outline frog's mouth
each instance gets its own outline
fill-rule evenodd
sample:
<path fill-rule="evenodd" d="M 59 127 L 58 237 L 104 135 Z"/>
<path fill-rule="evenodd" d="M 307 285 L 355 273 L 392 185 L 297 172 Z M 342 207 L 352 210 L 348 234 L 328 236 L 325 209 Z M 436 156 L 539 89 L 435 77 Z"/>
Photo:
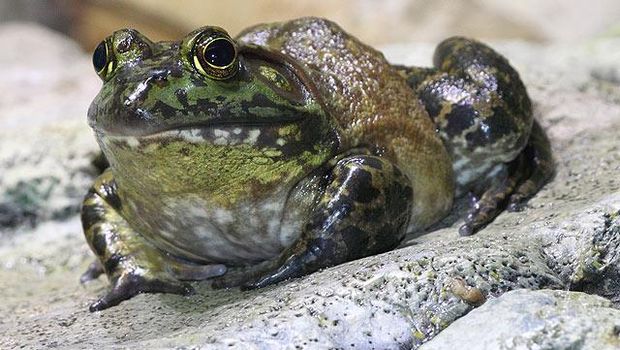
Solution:
<path fill-rule="evenodd" d="M 131 148 L 140 148 L 146 145 L 157 144 L 166 144 L 172 142 L 180 142 L 190 144 L 207 144 L 217 146 L 229 146 L 246 145 L 260 147 L 264 147 L 276 145 L 283 146 L 288 142 L 286 136 L 281 134 L 287 130 L 296 129 L 294 121 L 293 122 L 283 123 L 264 125 L 252 124 L 247 125 L 223 124 L 204 126 L 189 126 L 164 130 L 141 136 L 111 135 L 107 135 L 99 134 L 101 138 L 112 141 L 117 144 L 125 144 Z"/>

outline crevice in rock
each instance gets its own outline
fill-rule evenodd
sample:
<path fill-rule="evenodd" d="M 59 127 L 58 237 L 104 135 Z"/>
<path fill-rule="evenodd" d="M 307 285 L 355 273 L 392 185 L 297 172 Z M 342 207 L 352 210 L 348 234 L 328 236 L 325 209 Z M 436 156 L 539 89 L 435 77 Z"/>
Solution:
<path fill-rule="evenodd" d="M 570 285 L 570 290 L 583 292 L 598 295 L 606 298 L 612 302 L 615 308 L 620 308 L 620 211 L 604 214 L 604 225 L 602 229 L 596 231 L 592 239 L 591 258 L 581 271 L 582 275 L 578 281 L 574 282 Z"/>

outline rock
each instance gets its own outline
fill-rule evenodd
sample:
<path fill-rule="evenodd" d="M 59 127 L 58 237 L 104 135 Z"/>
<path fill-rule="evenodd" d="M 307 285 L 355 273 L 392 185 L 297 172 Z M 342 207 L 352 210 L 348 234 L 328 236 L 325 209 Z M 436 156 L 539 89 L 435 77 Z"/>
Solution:
<path fill-rule="evenodd" d="M 0 169 L 0 200 L 16 212 L 26 212 L 37 218 L 31 227 L 18 220 L 0 229 L 0 288 L 4 302 L 0 304 L 0 348 L 25 347 L 122 347 L 137 348 L 160 347 L 240 348 L 415 348 L 458 325 L 457 321 L 484 302 L 480 309 L 510 317 L 510 310 L 496 309 L 506 292 L 518 289 L 547 289 L 570 290 L 602 295 L 610 301 L 577 293 L 565 294 L 605 310 L 609 318 L 578 313 L 597 322 L 602 331 L 614 326 L 611 317 L 620 303 L 620 141 L 617 130 L 620 126 L 620 39 L 606 39 L 573 46 L 552 45 L 544 46 L 513 42 L 496 45 L 521 71 L 534 103 L 537 116 L 551 137 L 558 168 L 556 178 L 531 200 L 523 212 L 502 214 L 484 230 L 471 237 L 459 238 L 457 214 L 445 219 L 434 233 L 411 236 L 398 250 L 337 266 L 300 279 L 255 291 L 211 290 L 208 283 L 193 283 L 199 292 L 190 298 L 173 295 L 141 295 L 103 312 L 89 313 L 86 308 L 108 285 L 103 278 L 81 287 L 77 280 L 92 258 L 84 240 L 75 210 L 95 170 L 89 165 L 96 149 L 90 130 L 84 125 L 86 110 L 92 96 L 57 94 L 43 89 L 40 94 L 48 94 L 51 115 L 61 106 L 71 104 L 65 117 L 47 115 L 28 89 L 9 89 L 6 98 L 23 102 L 24 116 L 0 107 Z M 59 80 L 66 73 L 69 90 L 83 84 L 96 86 L 95 73 L 81 68 L 90 65 L 88 56 L 61 49 L 72 45 L 37 28 L 0 26 L 0 34 L 9 32 L 36 46 L 39 39 L 60 47 L 48 50 L 50 62 L 71 62 L 80 75 L 60 63 L 41 70 L 40 75 Z M 385 48 L 386 55 L 395 62 L 428 66 L 432 52 L 432 46 L 412 44 Z M 18 184 L 22 179 L 35 188 L 32 203 L 10 198 L 11 188 L 29 188 Z M 592 342 L 597 335 L 559 322 L 568 331 L 575 329 L 576 337 L 566 337 L 566 344 L 577 338 L 576 348 Z M 558 300 L 557 294 L 549 291 L 506 294 L 506 298 L 546 300 Z M 2 70 L 21 65 L 19 58 L 6 52 Z M 558 302 L 557 307 L 548 304 L 549 314 L 568 315 L 569 306 Z M 511 339 L 533 339 L 515 328 Z M 24 117 L 38 121 L 26 124 L 17 122 Z M 9 217 L 13 215 L 0 205 L 0 212 Z M 52 91 L 54 84 L 44 83 Z"/>
<path fill-rule="evenodd" d="M 98 78 L 93 76 L 90 62 L 74 43 L 51 31 L 35 26 L 20 24 L 0 25 L 0 44 L 4 49 L 0 55 L 0 92 L 0 154 L 0 238 L 4 228 L 14 227 L 26 223 L 32 224 L 50 219 L 63 219 L 76 214 L 82 198 L 91 182 L 95 172 L 90 163 L 97 147 L 85 119 L 88 103 L 95 95 L 100 84 Z M 24 48 L 36 48 L 36 52 L 25 52 Z"/>
<path fill-rule="evenodd" d="M 620 348 L 620 310 L 611 307 L 611 302 L 601 297 L 577 292 L 544 290 L 538 291 L 517 290 L 508 292 L 478 308 L 456 321 L 428 343 L 421 346 L 419 350 L 448 349 L 524 349 L 584 349 L 600 350 Z"/>

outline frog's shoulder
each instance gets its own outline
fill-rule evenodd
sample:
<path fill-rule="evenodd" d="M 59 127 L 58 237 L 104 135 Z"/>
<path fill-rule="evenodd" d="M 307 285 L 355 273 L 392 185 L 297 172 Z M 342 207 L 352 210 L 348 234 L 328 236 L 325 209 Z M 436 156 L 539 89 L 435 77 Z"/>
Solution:
<path fill-rule="evenodd" d="M 268 46 L 277 49 L 281 46 L 286 46 L 287 42 L 286 38 L 292 36 L 307 40 L 316 39 L 321 37 L 337 35 L 349 35 L 337 24 L 324 18 L 316 17 L 303 17 L 287 21 L 257 24 L 242 30 L 235 39 L 244 44 L 251 44 L 263 46 Z"/>

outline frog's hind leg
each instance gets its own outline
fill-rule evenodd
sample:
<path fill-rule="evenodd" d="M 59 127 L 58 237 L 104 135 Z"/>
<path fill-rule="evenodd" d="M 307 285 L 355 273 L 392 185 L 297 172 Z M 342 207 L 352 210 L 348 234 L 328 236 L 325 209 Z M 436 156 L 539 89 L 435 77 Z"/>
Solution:
<path fill-rule="evenodd" d="M 232 286 L 244 280 L 240 278 L 252 278 L 241 286 L 246 289 L 259 288 L 291 278 L 302 276 L 326 267 L 332 266 L 348 261 L 387 251 L 397 246 L 404 236 L 410 216 L 413 195 L 409 180 L 397 167 L 379 157 L 362 155 L 348 157 L 337 162 L 321 195 L 320 200 L 302 231 L 301 238 L 281 254 L 279 258 L 251 269 L 246 276 L 241 275 L 235 279 L 226 275 L 214 280 L 214 288 Z"/>
<path fill-rule="evenodd" d="M 553 165 L 549 143 L 543 131 L 532 116 L 532 107 L 525 88 L 518 74 L 502 56 L 484 44 L 466 38 L 456 37 L 445 40 L 437 47 L 434 57 L 434 68 L 419 68 L 395 67 L 419 96 L 437 127 L 439 134 L 452 157 L 458 195 L 474 192 L 478 200 L 472 205 L 460 230 L 463 235 L 472 234 L 487 224 L 505 208 L 518 209 L 525 200 L 533 195 L 553 174 Z"/>
<path fill-rule="evenodd" d="M 509 211 L 517 211 L 521 210 L 526 200 L 533 196 L 538 190 L 554 176 L 555 172 L 555 167 L 551 149 L 551 145 L 547 136 L 538 122 L 534 120 L 532 131 L 527 145 L 521 155 L 523 156 L 527 165 L 529 165 L 529 172 L 520 183 L 509 199 L 508 208 Z"/>
<path fill-rule="evenodd" d="M 110 171 L 106 171 L 96 181 L 84 200 L 82 208 L 82 223 L 87 242 L 99 260 L 91 265 L 80 280 L 84 282 L 95 278 L 105 272 L 113 286 L 106 294 L 90 306 L 90 311 L 98 311 L 115 305 L 140 293 L 153 293 L 157 292 L 187 295 L 193 292 L 192 286 L 180 281 L 203 279 L 223 274 L 226 268 L 222 265 L 198 265 L 167 255 L 150 244 L 137 232 L 133 230 L 119 213 L 121 204 L 116 192 L 116 185 Z"/>

